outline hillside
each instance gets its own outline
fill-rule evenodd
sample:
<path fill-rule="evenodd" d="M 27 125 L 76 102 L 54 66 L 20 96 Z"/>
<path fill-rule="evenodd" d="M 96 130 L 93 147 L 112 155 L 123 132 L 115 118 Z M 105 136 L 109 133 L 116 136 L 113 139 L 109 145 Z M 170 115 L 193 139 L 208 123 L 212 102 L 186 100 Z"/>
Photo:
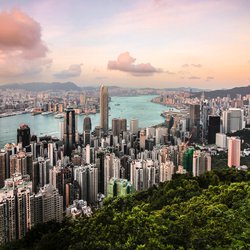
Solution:
<path fill-rule="evenodd" d="M 243 87 L 237 87 L 230 89 L 215 90 L 211 91 L 205 91 L 205 97 L 208 98 L 225 97 L 228 95 L 230 95 L 231 98 L 235 98 L 237 94 L 246 95 L 246 94 L 250 94 L 250 85 Z M 198 92 L 193 95 L 195 97 L 200 97 L 202 93 L 203 92 Z"/>
<path fill-rule="evenodd" d="M 36 226 L 22 240 L 14 242 L 2 247 L 2 249 L 96 249 L 102 250 L 107 249 L 173 249 L 250 249 L 250 172 L 237 171 L 232 168 L 218 171 L 209 172 L 197 178 L 192 178 L 177 174 L 172 181 L 163 183 L 158 187 L 153 187 L 148 190 L 124 197 L 107 200 L 102 208 L 96 211 L 92 217 L 79 219 L 75 221 L 65 220 L 61 225 L 53 222 Z"/>
<path fill-rule="evenodd" d="M 0 89 L 21 89 L 29 91 L 71 91 L 79 91 L 82 89 L 75 84 L 71 82 L 67 82 L 63 83 L 57 82 L 48 83 L 40 82 L 36 82 L 34 83 L 30 83 L 18 84 L 16 83 L 12 84 L 0 85 Z"/>

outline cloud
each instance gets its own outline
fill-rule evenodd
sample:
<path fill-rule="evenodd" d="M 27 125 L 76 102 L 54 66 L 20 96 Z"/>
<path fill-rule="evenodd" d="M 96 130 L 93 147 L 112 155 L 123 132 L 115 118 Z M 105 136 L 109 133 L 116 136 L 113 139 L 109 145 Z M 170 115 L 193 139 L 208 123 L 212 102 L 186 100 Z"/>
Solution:
<path fill-rule="evenodd" d="M 183 68 L 192 67 L 198 67 L 199 68 L 203 66 L 200 64 L 183 64 L 182 66 Z"/>
<path fill-rule="evenodd" d="M 62 79 L 68 78 L 77 77 L 81 75 L 82 70 L 81 68 L 82 64 L 73 64 L 75 65 L 70 65 L 68 69 L 67 70 L 63 70 L 53 75 L 57 78 Z"/>
<path fill-rule="evenodd" d="M 130 56 L 129 52 L 124 52 L 119 55 L 116 61 L 109 61 L 107 66 L 109 70 L 117 70 L 130 73 L 134 76 L 149 76 L 154 74 L 155 73 L 161 73 L 163 72 L 162 69 L 156 68 L 154 67 L 149 63 L 134 64 L 136 60 L 136 59 Z"/>
<path fill-rule="evenodd" d="M 164 71 L 164 73 L 171 75 L 175 75 L 175 72 L 168 71 Z"/>
<path fill-rule="evenodd" d="M 192 76 L 187 79 L 192 80 L 197 80 L 202 78 L 196 76 Z"/>
<path fill-rule="evenodd" d="M 198 67 L 199 68 L 203 66 L 200 64 L 190 64 L 194 67 Z"/>
<path fill-rule="evenodd" d="M 17 76 L 25 74 L 32 74 L 41 72 L 44 66 L 51 64 L 51 60 L 47 58 L 48 49 L 45 43 L 41 38 L 41 27 L 39 23 L 33 19 L 23 12 L 15 9 L 9 12 L 4 11 L 0 12 L 0 22 L 1 26 L 0 31 L 0 76 Z"/>
<path fill-rule="evenodd" d="M 207 76 L 206 81 L 214 80 L 214 77 L 210 76 Z"/>

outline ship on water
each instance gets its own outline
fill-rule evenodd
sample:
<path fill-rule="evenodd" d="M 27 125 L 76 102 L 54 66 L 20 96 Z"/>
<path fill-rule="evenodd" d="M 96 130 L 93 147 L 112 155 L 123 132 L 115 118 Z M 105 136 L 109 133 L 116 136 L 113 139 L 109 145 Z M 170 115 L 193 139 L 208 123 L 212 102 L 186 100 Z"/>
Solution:
<path fill-rule="evenodd" d="M 59 113 L 54 116 L 55 119 L 59 119 L 64 118 L 64 114 L 63 113 Z"/>
<path fill-rule="evenodd" d="M 52 111 L 48 111 L 46 112 L 42 112 L 41 115 L 46 116 L 52 115 L 54 113 Z"/>

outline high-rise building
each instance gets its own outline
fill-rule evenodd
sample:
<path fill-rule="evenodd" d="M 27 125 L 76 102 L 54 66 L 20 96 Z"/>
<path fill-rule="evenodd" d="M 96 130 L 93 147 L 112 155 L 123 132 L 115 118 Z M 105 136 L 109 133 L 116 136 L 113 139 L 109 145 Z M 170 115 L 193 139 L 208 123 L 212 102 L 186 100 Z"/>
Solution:
<path fill-rule="evenodd" d="M 200 124 L 200 105 L 198 104 L 191 104 L 190 107 L 190 126 L 191 128 L 195 126 L 198 127 Z"/>
<path fill-rule="evenodd" d="M 91 204 L 95 203 L 97 199 L 98 187 L 98 169 L 95 165 L 89 164 L 90 165 L 81 166 L 74 169 L 74 176 L 75 180 L 79 183 L 80 191 L 80 199 L 84 200 Z"/>
<path fill-rule="evenodd" d="M 126 179 L 119 179 L 111 178 L 111 179 L 108 184 L 108 192 L 107 196 L 109 197 L 124 196 L 126 195 L 134 192 L 134 188 L 130 182 Z"/>
<path fill-rule="evenodd" d="M 113 136 L 119 136 L 121 132 L 127 131 L 127 121 L 128 120 L 124 119 L 113 118 L 112 121 L 112 130 Z"/>
<path fill-rule="evenodd" d="M 228 167 L 230 167 L 230 168 L 234 166 L 235 167 L 240 167 L 240 162 L 241 144 L 241 140 L 238 138 L 234 137 L 230 137 L 229 139 L 228 137 Z"/>
<path fill-rule="evenodd" d="M 30 140 L 31 136 L 30 133 L 30 129 L 28 125 L 26 124 L 21 124 L 19 128 L 17 130 L 17 143 L 22 143 L 22 147 L 24 148 L 30 144 Z"/>
<path fill-rule="evenodd" d="M 4 181 L 6 178 L 6 161 L 7 153 L 5 152 L 0 152 L 0 187 L 1 189 L 4 185 Z"/>
<path fill-rule="evenodd" d="M 216 146 L 218 146 L 218 147 L 226 149 L 227 147 L 227 138 L 226 134 L 222 133 L 216 133 Z"/>
<path fill-rule="evenodd" d="M 104 133 L 107 133 L 109 126 L 108 121 L 109 117 L 108 102 L 109 96 L 108 92 L 108 88 L 106 86 L 102 85 L 101 84 L 100 91 L 100 127 L 103 129 Z"/>
<path fill-rule="evenodd" d="M 141 160 L 133 160 L 135 161 L 131 162 L 130 175 L 130 180 L 136 191 L 140 191 L 144 189 L 144 176 L 143 161 Z"/>
<path fill-rule="evenodd" d="M 76 127 L 75 120 L 75 113 L 74 109 L 70 108 L 68 108 L 65 110 L 64 123 L 64 155 L 71 156 L 72 150 L 75 144 L 75 132 L 76 134 L 75 125 Z"/>
<path fill-rule="evenodd" d="M 130 122 L 130 132 L 134 134 L 137 134 L 139 130 L 139 123 L 138 119 L 131 119 Z"/>
<path fill-rule="evenodd" d="M 205 152 L 201 152 L 200 150 L 195 150 L 193 154 L 193 168 L 192 172 L 194 177 L 199 176 L 204 173 L 208 171 L 211 171 L 211 156 L 210 154 Z"/>
<path fill-rule="evenodd" d="M 29 176 L 23 176 L 20 174 L 14 174 L 11 179 L 6 179 L 4 188 L 0 189 L 0 243 L 6 243 L 13 240 L 21 239 L 32 226 L 32 213 L 30 205 L 30 199 L 32 184 L 29 180 Z"/>
<path fill-rule="evenodd" d="M 91 118 L 88 116 L 87 115 L 84 119 L 83 126 L 83 134 L 84 146 L 87 146 L 85 145 L 90 144 L 91 132 Z"/>
<path fill-rule="evenodd" d="M 166 162 L 160 164 L 160 182 L 163 182 L 168 181 L 172 179 L 172 175 L 174 174 L 174 165 L 172 161 L 166 160 L 168 161 L 164 161 Z"/>
<path fill-rule="evenodd" d="M 216 140 L 216 133 L 219 133 L 220 131 L 220 116 L 214 116 L 210 115 L 208 118 L 208 144 L 215 144 Z"/>
<path fill-rule="evenodd" d="M 223 128 L 223 132 L 226 133 L 234 132 L 242 129 L 243 128 L 244 128 L 243 115 L 243 111 L 242 109 L 232 108 L 228 109 L 230 110 L 224 111 L 223 110 L 222 122 Z"/>

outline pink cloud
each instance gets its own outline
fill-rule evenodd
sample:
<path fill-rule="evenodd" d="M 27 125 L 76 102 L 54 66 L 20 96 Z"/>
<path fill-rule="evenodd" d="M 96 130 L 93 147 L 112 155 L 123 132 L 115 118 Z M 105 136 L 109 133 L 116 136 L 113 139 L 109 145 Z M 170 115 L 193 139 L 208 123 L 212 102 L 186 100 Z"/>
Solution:
<path fill-rule="evenodd" d="M 210 76 L 207 76 L 206 81 L 214 80 L 214 77 Z"/>
<path fill-rule="evenodd" d="M 11 75 L 9 76 L 27 74 L 38 72 L 40 72 L 44 66 L 49 64 L 52 62 L 46 58 L 48 50 L 46 44 L 42 41 L 41 36 L 41 27 L 39 23 L 20 10 L 13 10 L 9 12 L 0 12 L 0 22 L 1 26 L 0 31 L 0 75 Z M 10 65 L 15 65 L 15 70 L 13 66 L 9 68 Z"/>
<path fill-rule="evenodd" d="M 161 73 L 163 72 L 162 69 L 156 68 L 154 67 L 149 63 L 134 64 L 136 60 L 136 59 L 130 56 L 129 52 L 124 52 L 119 55 L 116 61 L 109 61 L 108 64 L 108 69 L 113 70 L 117 70 L 130 73 L 135 76 L 149 76 L 154 74 L 155 73 Z"/>
<path fill-rule="evenodd" d="M 77 77 L 81 75 L 82 70 L 81 68 L 82 64 L 73 64 L 75 65 L 70 65 L 68 69 L 66 70 L 64 70 L 53 75 L 57 78 L 63 79 L 68 78 Z"/>
<path fill-rule="evenodd" d="M 196 76 L 192 76 L 187 79 L 192 80 L 199 80 L 201 78 Z"/>

